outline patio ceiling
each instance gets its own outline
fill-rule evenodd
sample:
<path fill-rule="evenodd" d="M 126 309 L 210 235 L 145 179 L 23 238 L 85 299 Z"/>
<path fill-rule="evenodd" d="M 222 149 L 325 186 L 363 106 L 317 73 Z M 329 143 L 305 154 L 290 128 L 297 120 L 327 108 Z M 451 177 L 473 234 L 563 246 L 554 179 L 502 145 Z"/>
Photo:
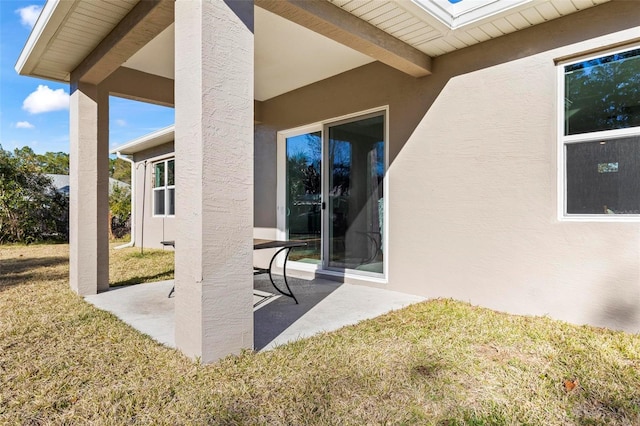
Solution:
<path fill-rule="evenodd" d="M 441 0 L 330 0 L 318 2 L 295 0 L 256 0 L 255 15 L 255 99 L 262 101 L 374 61 L 378 60 L 417 77 L 429 74 L 431 58 L 598 5 L 610 0 L 462 0 L 457 3 Z M 88 81 L 98 82 L 116 68 L 122 66 L 173 79 L 174 63 L 172 1 L 139 2 L 134 0 L 74 1 L 48 0 L 16 65 L 18 73 L 69 83 L 72 73 L 89 76 Z"/>
<path fill-rule="evenodd" d="M 604 3 L 611 0 L 459 0 L 455 2 L 447 0 L 398 0 L 394 1 L 368 0 L 329 0 L 333 4 L 384 31 L 431 57 L 435 57 L 536 25 Z"/>
<path fill-rule="evenodd" d="M 370 63 L 373 59 L 283 18 L 257 7 L 255 7 L 255 70 L 254 95 L 256 100 L 262 101 L 360 66 Z M 174 25 L 173 24 L 123 64 L 123 66 L 173 79 L 174 75 Z"/>

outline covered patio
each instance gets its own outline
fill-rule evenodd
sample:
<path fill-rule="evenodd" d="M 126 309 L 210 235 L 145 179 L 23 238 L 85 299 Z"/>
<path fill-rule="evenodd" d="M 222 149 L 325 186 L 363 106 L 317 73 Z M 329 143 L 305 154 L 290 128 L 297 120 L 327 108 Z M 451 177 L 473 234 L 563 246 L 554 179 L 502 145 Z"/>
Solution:
<path fill-rule="evenodd" d="M 175 200 L 175 345 L 187 355 L 207 363 L 259 345 L 253 307 L 253 239 L 299 239 L 293 234 L 317 233 L 317 252 L 298 259 L 298 277 L 323 278 L 433 298 L 452 298 L 511 313 L 550 316 L 557 319 L 636 331 L 640 325 L 640 232 L 638 214 L 575 213 L 567 209 L 568 144 L 606 142 L 618 138 L 638 138 L 638 121 L 621 119 L 598 130 L 566 135 L 563 124 L 573 116 L 564 88 L 573 71 L 593 61 L 639 63 L 638 26 L 640 11 L 632 1 L 494 0 L 452 2 L 445 0 L 374 0 L 74 1 L 48 0 L 16 65 L 18 73 L 70 83 L 70 288 L 88 297 L 108 291 L 108 208 L 109 96 L 116 96 L 175 108 L 175 186 Z M 636 87 L 637 64 L 612 85 L 622 117 L 637 117 L 638 94 L 621 92 L 620 87 Z M 287 181 L 287 166 L 299 154 L 318 154 L 312 162 L 305 159 L 298 200 L 288 204 L 294 185 Z M 619 160 L 602 157 L 591 170 L 601 180 L 615 177 Z M 589 90 L 576 94 L 577 101 L 589 103 Z M 256 312 L 261 315 L 282 301 L 276 300 Z M 324 300 L 351 287 L 342 285 Z M 286 151 L 300 140 L 299 152 Z M 292 227 L 291 212 L 299 215 Z"/>
<path fill-rule="evenodd" d="M 255 277 L 254 290 L 254 310 L 253 314 L 254 332 L 254 349 L 258 351 L 271 349 L 277 346 L 322 332 L 329 332 L 424 300 L 422 297 L 387 290 L 347 284 L 321 279 L 306 280 L 293 278 L 289 279 L 299 300 L 300 304 L 295 304 L 292 299 L 275 295 L 266 275 Z M 167 346 L 176 348 L 175 333 L 175 298 L 166 297 L 174 284 L 173 280 L 111 288 L 109 291 L 87 296 L 84 298 L 98 308 L 110 312 L 134 328 Z"/>
<path fill-rule="evenodd" d="M 109 96 L 115 96 L 175 108 L 175 147 L 176 169 L 175 227 L 176 231 L 175 284 L 176 294 L 173 303 L 174 343 L 183 353 L 207 362 L 264 343 L 255 334 L 252 298 L 253 278 L 252 238 L 281 238 L 285 229 L 261 226 L 264 217 L 273 215 L 262 208 L 254 211 L 254 204 L 262 204 L 262 194 L 254 191 L 255 175 L 276 172 L 263 158 L 253 158 L 259 148 L 254 145 L 255 127 L 267 112 L 261 105 L 264 101 L 378 60 L 414 78 L 430 74 L 430 56 L 371 25 L 361 26 L 361 19 L 328 2 L 230 1 L 197 2 L 164 0 L 127 2 L 47 2 L 15 67 L 19 73 L 70 83 L 70 146 L 71 162 L 70 221 L 70 287 L 80 295 L 98 299 L 135 290 L 131 289 L 108 290 L 107 196 L 109 137 Z M 278 300 L 266 307 L 276 307 Z"/>

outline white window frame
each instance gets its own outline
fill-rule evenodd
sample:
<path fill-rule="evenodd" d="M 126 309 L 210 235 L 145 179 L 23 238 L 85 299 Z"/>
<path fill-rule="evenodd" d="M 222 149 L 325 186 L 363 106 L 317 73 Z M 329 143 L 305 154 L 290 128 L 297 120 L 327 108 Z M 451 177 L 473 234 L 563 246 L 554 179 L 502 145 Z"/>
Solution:
<path fill-rule="evenodd" d="M 557 117 L 557 167 L 558 173 L 557 192 L 558 198 L 557 202 L 558 220 L 569 222 L 640 222 L 640 214 L 635 215 L 629 214 L 625 215 L 607 214 L 567 214 L 567 175 L 566 170 L 567 152 L 566 147 L 571 144 L 618 139 L 628 137 L 640 137 L 640 127 L 635 127 L 570 135 L 565 135 L 565 67 L 570 65 L 640 48 L 640 45 L 628 45 L 620 48 L 605 50 L 582 56 L 574 56 L 569 60 L 556 62 L 558 75 L 557 105 L 558 110 Z"/>
<path fill-rule="evenodd" d="M 174 201 L 175 199 L 175 174 L 174 177 L 174 185 L 168 185 L 168 163 L 173 160 L 174 164 L 174 174 L 175 172 L 175 157 L 169 157 L 164 159 L 153 162 L 151 168 L 152 174 L 152 217 L 158 218 L 175 217 L 175 208 L 173 214 L 168 214 L 169 198 L 169 190 L 174 189 Z M 156 165 L 164 162 L 164 186 L 153 187 L 155 183 L 155 175 Z M 161 190 L 164 190 L 164 214 L 156 214 L 155 210 L 157 193 Z"/>
<path fill-rule="evenodd" d="M 318 272 L 327 275 L 381 284 L 388 284 L 389 268 L 389 225 L 390 221 L 389 207 L 390 203 L 389 184 L 390 174 L 389 149 L 389 133 L 390 113 L 387 105 L 333 118 L 294 128 L 277 132 L 277 235 L 278 239 L 287 239 L 286 220 L 286 138 L 312 132 L 321 131 L 324 145 L 325 134 L 328 127 L 340 122 L 348 121 L 379 113 L 384 115 L 385 161 L 385 176 L 383 180 L 384 205 L 383 232 L 383 250 L 384 254 L 383 267 L 383 273 L 374 273 L 352 270 L 340 271 L 324 268 L 324 265 L 309 264 L 300 262 L 288 261 L 287 269 L 311 272 Z M 276 262 L 279 267 L 283 265 L 283 257 Z M 323 173 L 325 173 L 325 162 L 323 157 Z M 322 193 L 325 194 L 324 181 L 323 177 L 323 184 Z M 323 227 L 322 232 L 323 238 L 325 238 L 325 231 Z"/>

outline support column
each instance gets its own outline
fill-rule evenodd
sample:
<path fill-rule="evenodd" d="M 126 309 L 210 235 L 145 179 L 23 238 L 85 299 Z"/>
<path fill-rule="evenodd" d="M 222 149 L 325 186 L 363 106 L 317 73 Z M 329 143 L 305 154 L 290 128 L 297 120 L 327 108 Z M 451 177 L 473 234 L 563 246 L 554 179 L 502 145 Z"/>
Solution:
<path fill-rule="evenodd" d="M 207 363 L 253 346 L 252 269 L 253 205 L 253 2 L 233 0 L 196 2 L 186 0 L 177 0 L 175 7 L 175 109 L 176 195 L 175 319 L 176 345 L 186 354 Z"/>
<path fill-rule="evenodd" d="M 70 108 L 70 210 L 69 215 L 70 227 L 70 286 L 79 295 L 91 295 L 109 288 L 108 249 L 108 144 L 109 133 L 108 93 L 100 90 L 98 86 L 75 82 L 71 85 Z"/>

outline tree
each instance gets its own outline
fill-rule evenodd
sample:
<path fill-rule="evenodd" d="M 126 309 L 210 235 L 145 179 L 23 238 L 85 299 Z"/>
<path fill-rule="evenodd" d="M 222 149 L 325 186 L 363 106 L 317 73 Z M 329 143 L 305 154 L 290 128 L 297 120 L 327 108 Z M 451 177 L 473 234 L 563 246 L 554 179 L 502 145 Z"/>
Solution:
<path fill-rule="evenodd" d="M 109 159 L 109 173 L 112 178 L 126 183 L 131 185 L 131 168 L 130 163 L 118 158 Z"/>
<path fill-rule="evenodd" d="M 67 240 L 68 236 L 68 200 L 65 195 L 57 192 L 50 179 L 43 172 L 37 157 L 29 147 L 14 150 L 13 154 L 0 146 L 0 243 L 7 242 L 23 242 L 27 243 L 49 239 Z"/>
<path fill-rule="evenodd" d="M 38 168 L 39 172 L 46 174 L 56 174 L 69 175 L 69 154 L 61 152 L 47 152 L 44 154 L 36 154 L 30 147 L 26 146 L 25 147 L 15 149 L 13 155 L 22 164 L 29 164 L 34 167 Z"/>
<path fill-rule="evenodd" d="M 110 225 L 111 234 L 119 238 L 130 232 L 130 225 L 129 220 L 131 213 L 131 193 L 130 188 L 126 186 L 115 185 L 110 189 L 109 202 L 109 206 L 111 218 Z"/>
<path fill-rule="evenodd" d="M 42 173 L 53 174 L 69 175 L 69 154 L 61 152 L 47 152 L 42 155 L 37 155 L 37 159 L 42 169 Z"/>
<path fill-rule="evenodd" d="M 130 226 L 129 219 L 131 215 L 131 192 L 129 187 L 118 185 L 112 185 L 110 188 L 109 198 L 110 220 L 110 235 L 117 237 L 122 237 L 130 232 Z M 110 177 L 119 181 L 131 184 L 131 168 L 130 163 L 118 158 L 109 158 L 109 173 Z"/>

